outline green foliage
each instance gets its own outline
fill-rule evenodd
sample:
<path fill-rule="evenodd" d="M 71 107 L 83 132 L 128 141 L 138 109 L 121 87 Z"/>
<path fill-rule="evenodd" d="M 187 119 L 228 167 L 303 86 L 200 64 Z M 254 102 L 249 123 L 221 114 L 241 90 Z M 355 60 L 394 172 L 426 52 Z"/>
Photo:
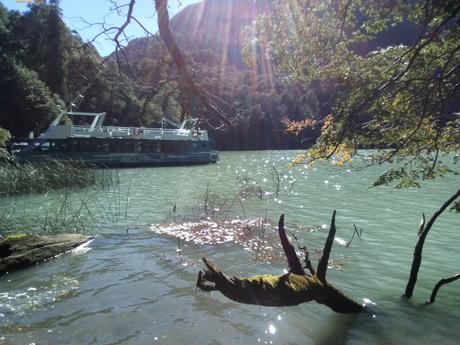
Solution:
<path fill-rule="evenodd" d="M 0 73 L 4 76 L 0 80 L 0 125 L 8 129 L 14 129 L 14 134 L 22 136 L 27 136 L 30 131 L 41 132 L 47 123 L 58 114 L 58 109 L 56 106 L 57 100 L 52 94 L 44 82 L 39 79 L 37 73 L 20 64 L 11 59 L 0 59 Z"/>
<path fill-rule="evenodd" d="M 0 8 L 0 37 L 2 41 L 1 51 L 8 62 L 11 77 L 0 81 L 1 94 L 7 95 L 12 83 L 20 83 L 13 72 L 29 75 L 22 79 L 20 96 L 32 98 L 36 101 L 26 107 L 21 105 L 21 97 L 8 104 L 0 100 L 0 108 L 9 108 L 0 112 L 0 126 L 7 128 L 16 136 L 26 136 L 31 130 L 38 131 L 47 126 L 57 110 L 49 105 L 54 102 L 79 103 L 79 111 L 107 111 L 107 123 L 131 126 L 154 126 L 159 124 L 163 115 L 179 122 L 183 116 L 196 116 L 202 114 L 196 99 L 190 99 L 178 83 L 177 72 L 166 48 L 157 36 L 132 40 L 117 58 L 114 53 L 104 62 L 91 44 L 84 44 L 78 35 L 73 33 L 62 23 L 58 6 L 54 3 L 32 7 L 23 14 Z M 296 120 L 317 112 L 320 103 L 312 89 L 279 80 L 261 67 L 249 71 L 244 69 L 240 52 L 242 44 L 241 29 L 252 21 L 257 13 L 270 7 L 266 1 L 247 2 L 240 0 L 224 2 L 217 1 L 211 10 L 206 10 L 196 30 L 192 32 L 187 24 L 197 16 L 198 5 L 190 7 L 171 21 L 178 42 L 185 51 L 187 62 L 195 80 L 225 102 L 224 108 L 228 110 L 230 106 L 238 110 L 241 119 L 227 132 L 216 131 L 211 134 L 218 139 L 219 148 L 236 149 L 294 148 L 299 145 L 305 147 L 308 143 L 303 132 L 294 139 L 284 132 L 281 120 L 285 117 Z M 34 119 L 23 122 L 18 119 L 30 117 L 35 107 L 42 109 L 33 115 Z M 40 88 L 40 96 L 31 96 L 31 91 L 35 95 Z M 27 88 L 29 81 L 36 86 Z M 236 14 L 235 8 L 244 8 Z M 50 113 L 44 116 L 45 109 Z"/>
<path fill-rule="evenodd" d="M 405 168 L 404 167 L 397 169 L 392 169 L 387 171 L 378 178 L 372 185 L 372 187 L 383 185 L 389 185 L 396 181 L 395 189 L 396 188 L 418 187 L 420 186 L 417 180 L 417 176 L 413 176 L 413 174 Z"/>
<path fill-rule="evenodd" d="M 83 43 L 78 35 L 71 32 L 62 21 L 58 1 L 47 4 L 30 6 L 29 10 L 23 14 L 13 11 L 9 11 L 0 3 L 0 38 L 2 42 L 0 49 L 0 73 L 2 77 L 0 81 L 0 126 L 9 129 L 14 136 L 27 136 L 30 131 L 41 132 L 58 113 L 58 103 L 63 109 L 72 102 L 80 103 L 79 111 L 109 112 L 107 118 L 109 122 L 116 118 L 118 124 L 133 125 L 145 125 L 145 120 L 151 123 L 161 118 L 162 114 L 157 112 L 154 121 L 150 117 L 150 107 L 143 108 L 142 100 L 143 94 L 134 88 L 134 84 L 124 79 L 113 60 L 103 64 L 102 59 L 92 45 Z"/>
<path fill-rule="evenodd" d="M 2 197 L 2 204 L 0 207 L 0 236 L 7 238 L 20 238 L 31 234 L 38 235 L 45 235 L 61 233 L 89 233 L 94 232 L 99 223 L 103 223 L 101 211 L 98 208 L 94 215 L 89 210 L 91 201 L 93 201 L 91 196 L 87 195 L 79 198 L 66 191 L 64 193 L 51 197 L 43 198 L 39 204 L 23 204 L 17 199 L 13 197 Z M 40 213 L 33 210 L 38 208 L 42 208 Z"/>
<path fill-rule="evenodd" d="M 451 213 L 452 212 L 460 213 L 460 202 L 458 201 L 454 201 L 450 209 Z"/>
<path fill-rule="evenodd" d="M 2 128 L 0 128 L 0 148 L 3 147 L 5 147 L 6 143 L 10 138 L 11 137 L 10 132 Z"/>
<path fill-rule="evenodd" d="M 103 230 L 118 228 L 126 218 L 129 211 L 129 191 L 120 190 L 119 185 L 113 183 L 120 175 L 111 173 L 106 170 L 92 170 L 93 174 L 100 174 L 99 179 L 104 178 L 107 183 L 97 186 L 105 189 L 104 193 L 100 193 L 100 189 L 89 189 L 84 193 L 76 193 L 67 188 L 59 191 L 59 193 L 54 192 L 47 193 L 34 200 L 34 198 L 20 198 L 15 195 L 7 196 L 0 196 L 0 237 L 12 234 L 44 234 L 67 233 L 92 233 Z"/>
<path fill-rule="evenodd" d="M 380 1 L 257 1 L 233 0 L 229 1 L 215 1 L 203 11 L 199 4 L 190 6 L 171 20 L 171 25 L 195 81 L 222 100 L 224 109 L 236 109 L 240 118 L 230 130 L 213 132 L 220 148 L 233 149 L 294 148 L 311 146 L 319 135 L 320 140 L 306 158 L 312 160 L 339 155 L 337 162 L 343 163 L 343 158 L 351 158 L 358 148 L 391 149 L 373 157 L 373 165 L 405 156 L 428 156 L 433 152 L 454 151 L 458 140 L 459 119 L 453 114 L 459 105 L 455 97 L 458 87 L 458 26 L 448 25 L 431 38 L 423 38 L 413 45 L 420 33 L 415 28 L 425 23 L 423 7 L 426 2 Z M 50 102 L 64 101 L 66 105 L 77 99 L 80 111 L 106 111 L 108 124 L 155 126 L 164 115 L 178 121 L 184 116 L 201 115 L 200 103 L 190 98 L 178 83 L 177 72 L 165 47 L 157 36 L 132 40 L 117 58 L 114 53 L 104 62 L 91 44 L 86 44 L 63 24 L 57 2 L 48 5 L 31 6 L 29 11 L 23 14 L 0 7 L 0 30 L 2 65 L 17 66 L 11 71 L 35 72 L 22 79 L 34 81 L 35 87 L 28 88 L 22 85 L 22 98 L 41 88 L 40 97 L 27 108 L 49 109 L 49 116 L 40 115 L 23 125 L 10 114 L 28 117 L 20 104 L 10 104 L 8 110 L 0 110 L 0 126 L 7 128 L 15 135 L 26 135 L 30 131 L 45 127 L 56 110 L 51 109 Z M 446 18 L 456 10 L 453 1 L 443 1 L 438 7 L 428 0 L 430 17 L 425 32 L 429 33 Z M 317 124 L 313 127 L 304 126 L 291 137 L 285 130 L 285 119 Z M 254 26 L 243 31 L 247 42 L 243 57 L 250 66 L 243 66 L 241 30 L 265 10 Z M 6 94 L 14 77 L 0 81 L 0 95 Z M 333 117 L 322 130 L 330 113 Z M 405 72 L 397 80 L 391 81 L 401 72 Z M 420 143 L 425 141 L 429 144 L 421 149 Z M 418 170 L 417 163 L 409 168 Z M 0 108 L 6 107 L 0 98 Z M 39 87 L 37 79 L 45 83 Z"/>
<path fill-rule="evenodd" d="M 5 147 L 6 147 L 6 144 L 9 140 L 11 136 L 10 132 L 0 127 L 0 161 L 8 157 L 8 153 Z"/>
<path fill-rule="evenodd" d="M 460 50 L 459 7 L 457 1 L 414 1 L 410 2 L 393 0 L 383 1 L 308 1 L 298 0 L 293 1 L 274 1 L 276 15 L 259 17 L 256 23 L 248 34 L 257 33 L 258 40 L 248 40 L 246 55 L 247 61 L 263 61 L 270 64 L 289 81 L 296 81 L 309 85 L 320 82 L 330 87 L 329 107 L 330 119 L 323 122 L 320 136 L 314 146 L 304 157 L 307 163 L 323 159 L 334 159 L 338 162 L 344 163 L 340 156 L 351 160 L 354 155 L 359 154 L 358 148 L 377 148 L 367 159 L 371 165 L 410 159 L 410 163 L 402 168 L 386 172 L 374 185 L 387 184 L 397 180 L 396 186 L 418 186 L 416 179 L 432 178 L 451 171 L 439 162 L 439 157 L 460 150 L 459 86 L 460 82 Z M 398 45 L 379 45 L 387 33 L 416 29 L 418 34 Z M 368 46 L 375 50 L 362 50 Z"/>

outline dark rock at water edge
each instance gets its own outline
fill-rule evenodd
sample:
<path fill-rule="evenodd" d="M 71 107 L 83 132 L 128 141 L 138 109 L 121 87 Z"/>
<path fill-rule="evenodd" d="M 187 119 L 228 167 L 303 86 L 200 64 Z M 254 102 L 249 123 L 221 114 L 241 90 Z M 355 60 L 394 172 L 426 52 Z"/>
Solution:
<path fill-rule="evenodd" d="M 15 238 L 8 238 L 0 242 L 0 275 L 9 272 L 39 263 L 60 254 L 75 248 L 91 239 L 91 237 L 78 234 L 61 234 L 52 236 L 41 236 L 33 235 Z"/>

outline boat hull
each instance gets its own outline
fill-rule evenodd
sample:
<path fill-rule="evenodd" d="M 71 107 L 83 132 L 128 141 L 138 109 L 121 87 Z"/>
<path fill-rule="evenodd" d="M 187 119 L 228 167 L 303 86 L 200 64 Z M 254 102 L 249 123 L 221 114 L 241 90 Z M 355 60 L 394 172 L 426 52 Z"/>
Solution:
<path fill-rule="evenodd" d="M 106 154 L 84 153 L 67 155 L 55 154 L 33 154 L 15 157 L 18 162 L 34 162 L 59 161 L 74 161 L 82 162 L 89 165 L 93 165 L 103 167 L 125 167 L 150 166 L 190 165 L 216 163 L 218 159 L 217 155 L 209 152 L 200 152 L 202 153 L 169 155 L 134 153 L 120 153 Z"/>
<path fill-rule="evenodd" d="M 125 167 L 148 166 L 187 165 L 216 163 L 219 157 L 218 152 L 211 146 L 210 142 L 170 142 L 162 141 L 110 140 L 112 141 L 94 139 L 90 141 L 83 139 L 73 140 L 36 140 L 27 147 L 14 155 L 16 161 L 21 162 L 71 161 L 77 161 L 85 164 L 104 167 Z"/>

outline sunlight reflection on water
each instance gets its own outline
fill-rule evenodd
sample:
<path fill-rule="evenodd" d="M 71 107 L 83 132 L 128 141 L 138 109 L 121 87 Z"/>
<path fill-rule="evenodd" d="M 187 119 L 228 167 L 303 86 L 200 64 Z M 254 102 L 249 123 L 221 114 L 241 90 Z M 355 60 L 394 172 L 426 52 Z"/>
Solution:
<path fill-rule="evenodd" d="M 118 232 L 107 228 L 87 247 L 92 249 L 82 255 L 64 255 L 55 261 L 0 277 L 0 340 L 8 344 L 85 344 L 96 343 L 151 344 L 242 344 L 257 343 L 290 344 L 456 344 L 458 338 L 456 330 L 460 315 L 458 286 L 451 284 L 442 288 L 435 305 L 424 305 L 437 279 L 451 275 L 458 263 L 458 224 L 458 216 L 448 213 L 442 215 L 427 240 L 422 268 L 413 300 L 400 299 L 408 274 L 421 213 L 432 214 L 458 184 L 458 177 L 449 177 L 425 184 L 420 190 L 394 190 L 388 187 L 367 189 L 382 168 L 375 168 L 357 173 L 347 168 L 340 170 L 320 165 L 310 171 L 301 166 L 288 170 L 286 164 L 298 152 L 278 151 L 221 153 L 221 161 L 214 165 L 205 166 L 123 170 L 127 183 L 120 185 L 121 194 L 129 192 L 130 202 L 125 215 L 117 223 Z M 209 208 L 227 209 L 241 188 L 239 182 L 242 175 L 253 178 L 261 187 L 264 197 L 249 196 L 240 204 L 236 201 L 227 220 L 249 221 L 266 217 L 271 224 L 276 224 L 281 213 L 286 213 L 286 227 L 308 247 L 315 262 L 320 255 L 333 209 L 337 210 L 337 238 L 331 256 L 333 267 L 328 272 L 328 279 L 347 294 L 368 305 L 373 312 L 360 315 L 338 315 L 315 302 L 288 308 L 268 308 L 234 303 L 218 293 L 205 294 L 194 290 L 197 273 L 202 267 L 201 256 L 211 257 L 228 275 L 282 274 L 286 267 L 285 260 L 261 260 L 233 239 L 223 243 L 180 241 L 170 234 L 151 231 L 152 224 L 184 224 L 203 212 L 205 190 L 228 198 L 227 205 Z M 39 196 L 19 197 L 32 213 L 34 206 L 43 202 Z M 267 227 L 264 239 L 276 243 L 276 226 Z M 361 239 L 356 238 L 346 247 L 354 231 L 354 224 L 363 230 Z M 275 202 L 276 180 L 273 165 L 281 178 L 277 199 L 283 203 Z"/>

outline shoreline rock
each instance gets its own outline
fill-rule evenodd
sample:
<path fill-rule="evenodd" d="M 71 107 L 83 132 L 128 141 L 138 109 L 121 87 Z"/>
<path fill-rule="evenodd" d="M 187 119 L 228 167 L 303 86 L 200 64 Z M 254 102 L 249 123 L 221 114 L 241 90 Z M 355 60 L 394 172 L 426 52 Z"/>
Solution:
<path fill-rule="evenodd" d="M 52 258 L 62 253 L 69 251 L 90 240 L 92 237 L 79 234 L 58 234 L 60 235 L 46 236 L 31 235 L 14 238 L 8 238 L 0 241 L 0 276 L 6 273 L 31 266 Z"/>

